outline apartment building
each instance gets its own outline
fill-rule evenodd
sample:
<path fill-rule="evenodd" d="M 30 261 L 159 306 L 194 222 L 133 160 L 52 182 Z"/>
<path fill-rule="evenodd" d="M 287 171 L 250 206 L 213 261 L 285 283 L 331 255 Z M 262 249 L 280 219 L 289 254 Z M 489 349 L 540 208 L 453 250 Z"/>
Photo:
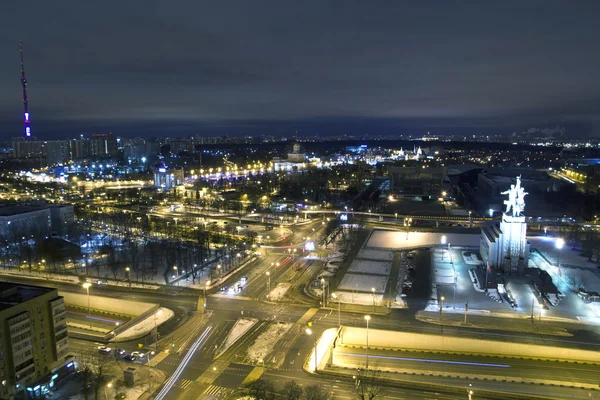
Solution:
<path fill-rule="evenodd" d="M 65 368 L 73 368 L 72 358 L 69 354 L 65 305 L 62 297 L 58 295 L 57 289 L 46 288 L 5 282 L 0 282 L 0 398 L 5 399 L 21 398 L 32 399 L 41 398 L 60 376 L 59 370 L 65 374 Z"/>

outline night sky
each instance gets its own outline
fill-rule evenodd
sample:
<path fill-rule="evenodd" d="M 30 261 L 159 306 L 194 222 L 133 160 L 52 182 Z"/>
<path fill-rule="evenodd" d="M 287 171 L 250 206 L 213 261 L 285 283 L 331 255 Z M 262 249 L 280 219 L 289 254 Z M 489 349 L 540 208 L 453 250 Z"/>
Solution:
<path fill-rule="evenodd" d="M 4 138 L 23 134 L 18 41 L 24 39 L 33 134 L 44 139 L 106 130 L 125 136 L 152 136 L 268 134 L 321 134 L 468 133 L 506 133 L 525 128 L 564 126 L 571 136 L 600 135 L 600 1 L 375 1 L 157 1 L 151 0 L 55 1 L 35 0 L 24 2 L 5 0 L 0 3 L 0 134 Z"/>

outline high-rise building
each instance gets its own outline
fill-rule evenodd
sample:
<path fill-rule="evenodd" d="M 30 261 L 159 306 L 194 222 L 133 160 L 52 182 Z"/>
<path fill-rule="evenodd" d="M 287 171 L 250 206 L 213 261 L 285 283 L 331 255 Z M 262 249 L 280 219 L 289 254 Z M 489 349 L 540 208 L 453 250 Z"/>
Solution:
<path fill-rule="evenodd" d="M 72 370 L 73 360 L 69 353 L 65 305 L 64 300 L 55 289 L 4 282 L 0 282 L 0 398 L 5 399 L 14 398 L 17 394 L 25 392 L 27 398 L 37 398 L 54 385 L 56 379 Z"/>
<path fill-rule="evenodd" d="M 13 157 L 22 160 L 39 160 L 42 164 L 47 165 L 64 164 L 71 158 L 70 151 L 69 141 L 65 140 L 47 141 L 33 141 L 15 140 L 12 142 L 13 150 Z"/>

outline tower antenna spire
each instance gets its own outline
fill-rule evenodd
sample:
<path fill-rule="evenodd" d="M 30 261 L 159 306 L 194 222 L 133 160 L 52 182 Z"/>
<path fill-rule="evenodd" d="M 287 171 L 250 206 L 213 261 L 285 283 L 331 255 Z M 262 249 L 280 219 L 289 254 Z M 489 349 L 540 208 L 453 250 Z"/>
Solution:
<path fill-rule="evenodd" d="M 21 66 L 21 80 L 23 92 L 24 117 L 24 132 L 25 138 L 31 138 L 30 118 L 29 113 L 28 107 L 27 86 L 27 80 L 24 67 L 23 42 L 21 39 L 19 43 Z"/>

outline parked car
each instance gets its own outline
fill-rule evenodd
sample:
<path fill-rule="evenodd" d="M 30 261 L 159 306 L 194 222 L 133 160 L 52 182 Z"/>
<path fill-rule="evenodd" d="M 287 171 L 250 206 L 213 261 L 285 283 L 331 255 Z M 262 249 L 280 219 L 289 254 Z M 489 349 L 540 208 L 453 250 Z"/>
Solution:
<path fill-rule="evenodd" d="M 130 354 L 128 355 L 127 355 L 123 358 L 127 361 L 133 362 L 137 360 L 137 357 L 134 356 Z"/>
<path fill-rule="evenodd" d="M 109 347 L 103 346 L 99 346 L 98 349 L 99 352 L 105 354 L 110 354 L 112 353 L 112 349 Z"/>
<path fill-rule="evenodd" d="M 115 350 L 118 355 L 122 355 L 126 354 L 126 351 L 124 349 L 120 349 L 119 348 L 115 349 Z"/>
<path fill-rule="evenodd" d="M 135 351 L 131 353 L 131 356 L 133 356 L 137 358 L 143 358 L 145 357 L 145 353 L 136 351 Z"/>

